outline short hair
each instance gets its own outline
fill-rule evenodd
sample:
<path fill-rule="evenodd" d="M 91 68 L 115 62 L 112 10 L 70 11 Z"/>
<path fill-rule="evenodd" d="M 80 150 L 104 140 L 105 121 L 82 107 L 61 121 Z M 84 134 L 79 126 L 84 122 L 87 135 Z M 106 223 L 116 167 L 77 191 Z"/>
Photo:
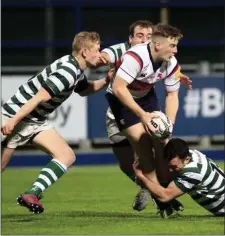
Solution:
<path fill-rule="evenodd" d="M 82 48 L 86 47 L 90 48 L 93 44 L 98 43 L 100 44 L 100 37 L 98 33 L 96 32 L 91 32 L 83 31 L 79 33 L 74 37 L 74 39 L 72 45 L 72 51 L 75 51 L 77 54 Z"/>
<path fill-rule="evenodd" d="M 173 38 L 177 38 L 178 40 L 182 38 L 183 36 L 180 30 L 177 28 L 167 24 L 158 23 L 160 24 L 155 25 L 153 28 L 152 36 L 153 38 L 159 36 L 167 38 L 169 37 Z"/>
<path fill-rule="evenodd" d="M 166 145 L 164 149 L 164 158 L 167 158 L 165 159 L 170 160 L 177 156 L 181 159 L 184 160 L 188 155 L 189 157 L 189 147 L 187 143 L 183 140 L 178 138 L 173 138 L 169 140 L 169 141 Z"/>
<path fill-rule="evenodd" d="M 129 36 L 134 36 L 134 32 L 136 27 L 139 26 L 143 28 L 153 28 L 153 25 L 150 21 L 146 20 L 139 20 L 134 22 L 130 25 L 129 30 Z"/>

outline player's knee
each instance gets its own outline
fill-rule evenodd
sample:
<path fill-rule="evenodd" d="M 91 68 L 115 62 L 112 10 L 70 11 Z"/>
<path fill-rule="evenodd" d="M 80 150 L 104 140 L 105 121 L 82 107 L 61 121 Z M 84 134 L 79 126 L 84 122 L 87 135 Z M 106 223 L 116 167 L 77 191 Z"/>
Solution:
<path fill-rule="evenodd" d="M 75 162 L 76 158 L 74 151 L 68 146 L 69 147 L 65 147 L 58 152 L 57 155 L 54 156 L 54 158 L 58 160 L 68 167 L 69 167 Z"/>

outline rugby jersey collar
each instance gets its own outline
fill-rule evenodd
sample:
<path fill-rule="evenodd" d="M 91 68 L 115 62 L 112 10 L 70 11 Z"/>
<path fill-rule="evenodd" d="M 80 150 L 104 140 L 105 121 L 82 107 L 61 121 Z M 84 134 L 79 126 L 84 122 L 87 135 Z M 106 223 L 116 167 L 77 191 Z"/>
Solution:
<path fill-rule="evenodd" d="M 75 60 L 77 59 L 72 56 L 74 55 L 70 55 L 70 59 L 74 65 L 75 65 L 77 69 L 78 69 L 82 72 L 81 73 L 84 71 L 80 68 L 80 66 L 77 60 Z"/>
<path fill-rule="evenodd" d="M 147 44 L 147 49 L 149 54 L 150 60 L 151 60 L 154 72 L 156 72 L 162 65 L 163 61 L 161 62 L 157 62 L 156 64 L 153 60 L 153 56 L 152 58 L 150 47 L 150 43 Z"/>

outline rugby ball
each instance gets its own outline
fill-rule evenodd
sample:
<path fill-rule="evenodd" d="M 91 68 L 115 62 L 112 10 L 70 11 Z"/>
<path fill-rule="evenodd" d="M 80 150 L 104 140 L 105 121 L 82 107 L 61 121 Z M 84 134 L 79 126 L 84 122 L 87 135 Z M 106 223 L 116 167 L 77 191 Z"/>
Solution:
<path fill-rule="evenodd" d="M 163 112 L 159 111 L 154 111 L 153 113 L 157 114 L 160 117 L 156 117 L 152 119 L 151 118 L 151 123 L 156 130 L 154 134 L 153 132 L 153 136 L 154 136 L 162 140 L 164 140 L 168 138 L 172 135 L 173 127 L 173 125 L 170 119 Z"/>

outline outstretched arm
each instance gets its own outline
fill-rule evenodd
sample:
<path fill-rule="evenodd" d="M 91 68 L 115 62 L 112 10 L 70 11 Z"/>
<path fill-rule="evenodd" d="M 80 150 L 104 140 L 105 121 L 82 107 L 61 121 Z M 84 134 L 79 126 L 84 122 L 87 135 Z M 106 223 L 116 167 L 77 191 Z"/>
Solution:
<path fill-rule="evenodd" d="M 13 130 L 17 123 L 21 121 L 21 120 L 32 112 L 40 103 L 45 102 L 51 99 L 51 95 L 43 88 L 41 88 L 34 97 L 31 98 L 27 103 L 23 105 L 13 118 L 9 119 L 8 123 L 7 123 L 1 127 L 1 130 L 4 135 L 8 135 L 11 134 Z"/>
<path fill-rule="evenodd" d="M 184 192 L 176 186 L 174 182 L 171 182 L 167 188 L 165 188 L 158 184 L 154 182 L 153 182 L 145 177 L 141 169 L 138 168 L 138 162 L 134 163 L 133 167 L 137 177 L 142 181 L 145 186 L 156 198 L 162 202 L 167 202 L 180 196 L 184 194 Z"/>

